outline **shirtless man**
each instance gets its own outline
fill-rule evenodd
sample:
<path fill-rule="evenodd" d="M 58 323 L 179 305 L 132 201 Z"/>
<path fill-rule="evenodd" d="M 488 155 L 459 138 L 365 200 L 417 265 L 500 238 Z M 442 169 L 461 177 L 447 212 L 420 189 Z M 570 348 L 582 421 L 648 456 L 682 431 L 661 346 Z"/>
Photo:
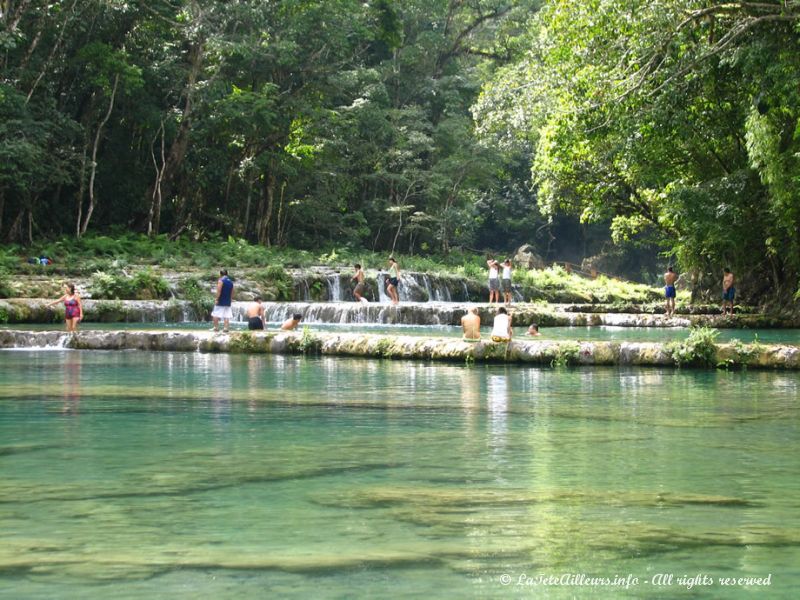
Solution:
<path fill-rule="evenodd" d="M 367 299 L 363 297 L 365 289 L 365 274 L 360 264 L 355 264 L 354 266 L 356 270 L 354 275 L 351 280 L 356 283 L 353 294 L 357 302 L 368 303 Z"/>
<path fill-rule="evenodd" d="M 464 340 L 471 342 L 480 340 L 480 318 L 476 308 L 472 307 L 468 311 L 461 319 Z"/>
<path fill-rule="evenodd" d="M 666 301 L 665 314 L 668 318 L 674 316 L 675 312 L 675 304 L 676 292 L 675 283 L 678 277 L 672 266 L 669 266 L 666 273 L 664 274 L 665 288 L 665 295 Z"/>
<path fill-rule="evenodd" d="M 284 321 L 280 328 L 286 331 L 290 331 L 297 328 L 300 323 L 300 319 L 304 317 L 299 313 L 295 313 L 289 318 Z"/>
<path fill-rule="evenodd" d="M 527 331 L 527 335 L 532 336 L 540 336 L 541 334 L 539 330 L 539 327 L 537 323 L 532 323 L 529 327 Z"/>
<path fill-rule="evenodd" d="M 262 303 L 262 299 L 258 296 L 256 296 L 253 301 L 248 307 L 246 314 L 248 321 L 248 330 L 261 330 L 265 329 L 264 322 L 264 307 Z"/>
<path fill-rule="evenodd" d="M 722 298 L 722 314 L 724 317 L 727 313 L 732 317 L 734 313 L 734 309 L 735 289 L 734 285 L 735 281 L 734 275 L 728 267 L 723 269 L 723 276 L 722 285 L 723 289 Z"/>
<path fill-rule="evenodd" d="M 296 329 L 302 318 L 302 314 L 293 314 L 293 316 L 287 319 L 281 326 L 281 330 L 292 330 Z"/>

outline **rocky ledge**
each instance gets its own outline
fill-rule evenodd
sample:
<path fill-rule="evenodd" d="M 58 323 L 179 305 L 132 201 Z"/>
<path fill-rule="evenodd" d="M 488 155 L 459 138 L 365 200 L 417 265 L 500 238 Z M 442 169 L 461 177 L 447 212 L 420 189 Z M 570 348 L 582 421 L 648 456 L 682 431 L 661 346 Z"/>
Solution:
<path fill-rule="evenodd" d="M 515 326 L 526 326 L 536 322 L 543 327 L 566 326 L 675 327 L 706 326 L 718 328 L 777 328 L 800 327 L 800 322 L 795 318 L 755 314 L 738 314 L 733 318 L 712 314 L 685 314 L 674 317 L 644 312 L 646 307 L 626 307 L 532 303 L 516 303 L 509 306 Z M 309 323 L 377 323 L 391 325 L 459 325 L 461 317 L 472 307 L 477 308 L 483 323 L 491 323 L 497 305 L 450 302 L 405 302 L 396 306 L 386 303 L 322 302 L 264 302 L 268 322 L 281 322 L 294 313 L 303 314 L 303 321 Z M 84 300 L 85 322 L 173 322 L 200 321 L 208 318 L 208 311 L 196 308 L 186 301 L 124 301 Z M 63 306 L 47 307 L 48 301 L 41 299 L 0 299 L 0 321 L 14 324 L 58 322 L 63 319 Z M 247 302 L 233 302 L 234 321 L 244 322 Z M 598 312 L 602 307 L 611 312 Z"/>
<path fill-rule="evenodd" d="M 451 339 L 385 335 L 344 333 L 280 332 L 216 334 L 212 332 L 141 331 L 118 331 L 114 332 L 86 331 L 71 335 L 63 332 L 38 332 L 3 329 L 0 333 L 0 348 L 54 348 L 100 350 L 128 350 L 332 355 L 377 358 L 475 362 L 497 362 L 548 365 L 603 365 L 676 366 L 674 344 L 627 342 L 592 342 L 531 340 L 496 343 L 488 340 L 472 343 Z M 800 347 L 787 345 L 743 344 L 716 344 L 713 359 L 688 361 L 688 365 L 697 366 L 800 370 Z"/>

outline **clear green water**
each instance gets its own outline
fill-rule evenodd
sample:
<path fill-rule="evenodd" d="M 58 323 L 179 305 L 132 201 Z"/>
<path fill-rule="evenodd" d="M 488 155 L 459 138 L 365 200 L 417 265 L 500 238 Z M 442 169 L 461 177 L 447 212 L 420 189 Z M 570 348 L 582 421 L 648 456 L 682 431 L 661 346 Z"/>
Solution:
<path fill-rule="evenodd" d="M 519 340 L 541 339 L 601 341 L 666 342 L 685 339 L 689 334 L 688 328 L 629 327 L 609 326 L 584 326 L 580 327 L 545 327 L 541 329 L 542 336 L 537 338 L 527 336 L 525 327 L 514 328 L 515 335 Z M 417 326 L 374 324 L 332 324 L 310 323 L 302 326 L 314 331 L 329 332 L 356 332 L 433 337 L 462 337 L 462 329 L 456 326 Z M 726 342 L 736 339 L 748 343 L 757 340 L 762 343 L 800 344 L 800 329 L 719 329 L 718 342 Z M 164 330 L 208 331 L 211 324 L 199 322 L 180 323 L 82 323 L 79 330 L 144 330 Z M 62 324 L 33 324 L 29 325 L 7 325 L 0 328 L 34 330 L 65 330 Z M 232 323 L 232 330 L 245 331 L 247 326 L 242 323 Z M 485 338 L 490 338 L 491 327 L 482 327 L 482 333 Z M 274 331 L 279 328 L 279 323 L 270 323 L 267 330 Z"/>
<path fill-rule="evenodd" d="M 120 352 L 4 351 L 0 353 L 0 592 L 2 598 L 490 598 L 749 597 L 792 598 L 800 585 L 800 377 L 794 374 L 598 369 L 561 370 L 319 358 Z M 520 578 L 564 574 L 640 578 L 630 589 L 588 586 L 538 587 L 519 585 Z M 770 587 L 680 586 L 676 578 L 700 574 L 712 577 L 771 577 Z M 661 574 L 673 574 L 673 585 L 645 583 Z"/>

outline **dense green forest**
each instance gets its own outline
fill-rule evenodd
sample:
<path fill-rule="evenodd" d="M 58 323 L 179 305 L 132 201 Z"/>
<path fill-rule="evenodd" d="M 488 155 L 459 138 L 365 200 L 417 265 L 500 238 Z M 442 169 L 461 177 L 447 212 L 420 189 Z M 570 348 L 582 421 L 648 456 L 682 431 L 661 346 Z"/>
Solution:
<path fill-rule="evenodd" d="M 800 46 L 800 2 L 720 2 L 677 0 L 588 0 L 581 3 L 551 0 L 64 0 L 0 0 L 0 240 L 31 244 L 37 239 L 124 231 L 198 240 L 227 235 L 272 247 L 314 248 L 335 245 L 379 251 L 447 254 L 453 248 L 506 250 L 528 241 L 547 256 L 577 258 L 596 252 L 605 238 L 627 247 L 654 249 L 702 282 L 716 280 L 722 265 L 734 268 L 751 296 L 789 297 L 797 291 L 800 274 Z"/>

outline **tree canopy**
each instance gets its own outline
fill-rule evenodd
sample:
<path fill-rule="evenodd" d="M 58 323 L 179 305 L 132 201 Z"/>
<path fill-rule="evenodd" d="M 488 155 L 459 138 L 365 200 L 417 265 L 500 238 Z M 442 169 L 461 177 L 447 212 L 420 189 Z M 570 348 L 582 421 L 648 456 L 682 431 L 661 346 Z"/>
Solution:
<path fill-rule="evenodd" d="M 524 0 L 227 0 L 170 0 L 122 2 L 115 0 L 5 0 L 0 6 L 0 124 L 0 236 L 9 241 L 29 241 L 41 234 L 75 234 L 118 227 L 156 234 L 203 236 L 213 232 L 245 238 L 266 245 L 311 246 L 333 240 L 376 249 L 447 251 L 453 243 L 471 245 L 482 228 L 475 218 L 479 200 L 507 186 L 523 188 L 527 173 L 510 185 L 506 178 L 519 156 L 480 144 L 469 112 L 485 75 L 512 54 L 509 47 L 536 3 Z"/>
<path fill-rule="evenodd" d="M 63 0 L 1 0 L 0 11 L 0 240 L 30 242 L 38 236 L 75 235 L 116 229 L 199 239 L 212 233 L 242 238 L 267 246 L 312 247 L 334 243 L 377 250 L 447 253 L 451 247 L 496 248 L 537 241 L 548 248 L 554 233 L 566 238 L 581 230 L 569 218 L 609 230 L 617 244 L 652 244 L 700 280 L 728 265 L 748 280 L 752 294 L 796 292 L 800 278 L 800 88 L 800 2 L 767 0 L 761 2 L 690 0 L 368 0 Z"/>
<path fill-rule="evenodd" d="M 716 2 L 685 0 L 590 0 L 582 3 L 551 1 L 530 22 L 521 58 L 501 68 L 485 86 L 476 110 L 483 132 L 508 145 L 531 145 L 535 148 L 532 172 L 542 210 L 550 214 L 563 211 L 578 215 L 584 222 L 610 222 L 615 240 L 649 239 L 658 243 L 666 254 L 701 278 L 728 265 L 748 279 L 751 294 L 771 293 L 780 295 L 797 289 L 800 272 L 800 127 L 800 88 L 796 85 L 800 77 L 800 2 Z"/>

